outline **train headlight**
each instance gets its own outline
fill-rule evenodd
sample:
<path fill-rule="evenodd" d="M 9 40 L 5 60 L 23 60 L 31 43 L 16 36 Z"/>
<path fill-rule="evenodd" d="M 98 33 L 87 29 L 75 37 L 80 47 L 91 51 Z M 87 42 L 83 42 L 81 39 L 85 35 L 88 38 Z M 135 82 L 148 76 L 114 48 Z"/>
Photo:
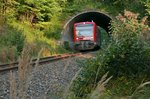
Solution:
<path fill-rule="evenodd" d="M 94 38 L 92 37 L 91 37 L 92 39 Z"/>
<path fill-rule="evenodd" d="M 77 38 L 76 38 L 77 40 L 79 39 Z"/>

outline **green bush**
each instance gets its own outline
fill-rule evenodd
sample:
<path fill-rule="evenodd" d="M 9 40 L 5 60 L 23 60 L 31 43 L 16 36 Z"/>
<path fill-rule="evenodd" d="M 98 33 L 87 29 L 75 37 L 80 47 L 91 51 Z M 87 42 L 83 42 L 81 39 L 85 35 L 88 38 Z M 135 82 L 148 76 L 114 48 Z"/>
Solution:
<path fill-rule="evenodd" d="M 98 56 L 94 59 L 89 60 L 85 63 L 81 64 L 82 68 L 83 68 L 75 80 L 70 89 L 73 91 L 76 96 L 84 97 L 85 96 L 91 92 L 95 87 L 102 76 L 104 74 L 109 71 L 109 75 L 113 75 L 114 78 L 125 76 L 123 77 L 128 78 L 136 78 L 142 76 L 148 76 L 149 78 L 150 64 L 150 47 L 145 40 L 142 33 L 143 29 L 147 29 L 150 28 L 137 20 L 138 16 L 138 15 L 128 11 L 125 11 L 124 16 L 120 15 L 116 18 L 119 20 L 115 20 L 112 24 L 112 38 L 110 43 L 106 46 L 101 49 Z"/>
<path fill-rule="evenodd" d="M 7 29 L 3 34 L 2 32 L 0 38 L 1 40 L 0 45 L 1 49 L 3 47 L 7 47 L 5 46 L 9 47 L 13 47 L 12 46 L 16 47 L 18 53 L 21 53 L 22 49 L 23 49 L 25 37 L 23 35 L 21 31 L 17 31 L 17 30 L 13 28 L 8 26 L 6 29 Z"/>
<path fill-rule="evenodd" d="M 104 4 L 112 6 L 117 8 L 117 10 L 121 13 L 122 13 L 124 9 L 128 10 L 138 13 L 142 14 L 141 15 L 141 16 L 145 15 L 146 11 L 145 13 L 145 8 L 143 2 L 142 4 L 140 0 L 102 0 Z"/>
<path fill-rule="evenodd" d="M 17 31 L 17 30 L 13 28 L 8 26 L 7 24 L 4 29 L 5 30 L 1 32 L 0 37 L 0 41 L 1 39 L 0 44 L 0 63 L 4 63 L 12 61 L 16 61 L 18 57 L 21 53 L 21 52 L 23 49 L 24 45 L 24 41 L 25 37 L 23 35 L 21 31 Z"/>
<path fill-rule="evenodd" d="M 117 76 L 136 77 L 142 74 L 148 75 L 148 71 L 150 70 L 150 59 L 149 54 L 150 56 L 150 51 L 145 43 L 148 43 L 146 42 L 145 42 L 142 31 L 147 27 L 147 31 L 149 27 L 143 24 L 144 23 L 139 23 L 137 19 L 138 17 L 138 15 L 130 12 L 126 10 L 124 16 L 121 16 L 121 15 L 117 17 L 119 21 L 114 22 L 111 24 L 115 27 L 112 27 L 113 32 L 112 36 L 112 42 L 105 52 L 106 54 L 107 55 L 103 58 L 109 59 L 107 61 L 107 65 L 106 65 L 101 68 L 105 68 L 105 71 L 109 71 L 111 75 Z"/>

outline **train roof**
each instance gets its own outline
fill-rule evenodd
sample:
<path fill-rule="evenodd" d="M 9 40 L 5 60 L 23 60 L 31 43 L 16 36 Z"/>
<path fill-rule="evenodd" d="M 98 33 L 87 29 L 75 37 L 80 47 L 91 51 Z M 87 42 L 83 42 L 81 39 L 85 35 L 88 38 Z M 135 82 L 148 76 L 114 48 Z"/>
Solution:
<path fill-rule="evenodd" d="M 86 24 L 95 24 L 95 22 L 81 22 L 77 23 L 74 23 L 74 25 Z"/>

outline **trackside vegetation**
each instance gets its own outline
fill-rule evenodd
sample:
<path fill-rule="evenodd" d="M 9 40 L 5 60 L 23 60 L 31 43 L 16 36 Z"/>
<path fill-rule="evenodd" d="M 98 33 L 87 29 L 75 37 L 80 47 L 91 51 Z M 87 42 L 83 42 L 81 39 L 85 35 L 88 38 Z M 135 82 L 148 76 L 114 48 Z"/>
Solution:
<path fill-rule="evenodd" d="M 140 1 L 134 0 L 135 1 L 127 0 L 122 1 L 118 0 L 95 0 L 93 3 L 93 0 L 37 0 L 25 0 L 1 0 L 0 3 L 0 34 L 5 34 L 5 38 L 10 38 L 9 34 L 13 36 L 15 36 L 11 39 L 5 40 L 1 40 L 0 45 L 1 43 L 0 51 L 1 49 L 0 53 L 4 51 L 6 48 L 9 54 L 9 48 L 13 47 L 15 52 L 13 53 L 17 53 L 15 57 L 17 58 L 20 53 L 23 49 L 21 47 L 25 45 L 29 45 L 32 49 L 34 53 L 32 53 L 33 56 L 37 56 L 37 54 L 41 48 L 45 49 L 43 52 L 42 56 L 45 56 L 58 53 L 63 53 L 67 51 L 63 48 L 63 47 L 59 45 L 59 40 L 61 37 L 61 32 L 63 28 L 64 22 L 70 18 L 72 16 L 80 12 L 90 10 L 95 10 L 103 12 L 108 14 L 112 16 L 116 16 L 118 13 L 122 13 L 123 10 L 126 9 L 140 14 L 140 16 L 148 15 L 149 13 L 149 0 L 138 0 Z M 16 38 L 16 35 L 20 40 L 17 41 L 17 44 L 7 44 L 13 40 L 17 39 Z M 3 38 L 3 36 L 0 36 L 0 38 L 4 39 Z M 6 57 L 0 57 L 3 59 Z M 13 32 L 10 34 L 9 31 Z"/>
<path fill-rule="evenodd" d="M 9 58 L 9 57 L 13 57 L 9 54 L 13 52 L 15 58 L 14 60 L 17 60 L 24 46 L 30 46 L 29 49 L 30 47 L 32 51 L 31 55 L 33 57 L 37 56 L 39 51 L 42 49 L 44 49 L 42 53 L 42 56 L 49 56 L 47 55 L 62 53 L 67 52 L 66 50 L 61 47 L 63 46 L 59 46 L 60 32 L 61 34 L 62 27 L 60 21 L 60 17 L 62 13 L 62 11 L 66 2 L 65 0 L 41 0 L 37 2 L 37 0 L 1 0 L 0 3 L 0 40 L 1 38 L 0 45 L 0 55 L 1 53 L 0 59 L 0 63 L 9 62 L 13 60 Z M 10 50 L 14 49 L 13 50 L 13 51 Z"/>
<path fill-rule="evenodd" d="M 111 28 L 112 32 L 112 36 L 110 42 L 110 43 L 105 44 L 99 52 L 99 53 L 96 58 L 92 59 L 90 59 L 85 63 L 81 64 L 81 66 L 82 70 L 81 70 L 76 78 L 73 82 L 70 88 L 71 92 L 69 97 L 74 97 L 75 99 L 82 98 L 98 97 L 97 96 L 95 91 L 97 91 L 99 97 L 97 98 L 92 98 L 95 99 L 100 99 L 104 98 L 105 99 L 109 97 L 112 98 L 118 97 L 119 98 L 123 97 L 126 98 L 132 98 L 134 92 L 138 86 L 142 83 L 149 81 L 150 61 L 150 52 L 149 39 L 148 39 L 143 36 L 147 34 L 150 32 L 149 28 L 150 29 L 148 25 L 145 25 L 146 19 L 144 18 L 143 17 L 142 21 L 137 19 L 138 15 L 133 13 L 129 11 L 124 11 L 124 15 L 120 15 L 116 17 L 116 20 L 112 22 L 112 26 Z M 103 74 L 107 73 L 107 76 Z M 109 84 L 108 80 L 111 80 Z M 98 91 L 97 87 L 98 85 L 99 89 Z M 144 94 L 143 96 L 141 95 L 140 97 L 144 97 Z M 107 81 L 108 84 L 105 86 Z"/>

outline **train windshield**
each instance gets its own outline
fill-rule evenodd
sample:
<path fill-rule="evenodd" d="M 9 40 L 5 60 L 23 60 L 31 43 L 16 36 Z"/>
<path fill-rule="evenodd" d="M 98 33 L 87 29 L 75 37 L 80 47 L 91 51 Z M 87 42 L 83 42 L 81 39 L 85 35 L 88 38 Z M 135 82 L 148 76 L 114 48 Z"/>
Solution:
<path fill-rule="evenodd" d="M 76 28 L 76 33 L 77 37 L 84 36 L 93 36 L 94 29 L 93 28 L 93 24 L 80 24 L 82 25 L 77 25 Z"/>

